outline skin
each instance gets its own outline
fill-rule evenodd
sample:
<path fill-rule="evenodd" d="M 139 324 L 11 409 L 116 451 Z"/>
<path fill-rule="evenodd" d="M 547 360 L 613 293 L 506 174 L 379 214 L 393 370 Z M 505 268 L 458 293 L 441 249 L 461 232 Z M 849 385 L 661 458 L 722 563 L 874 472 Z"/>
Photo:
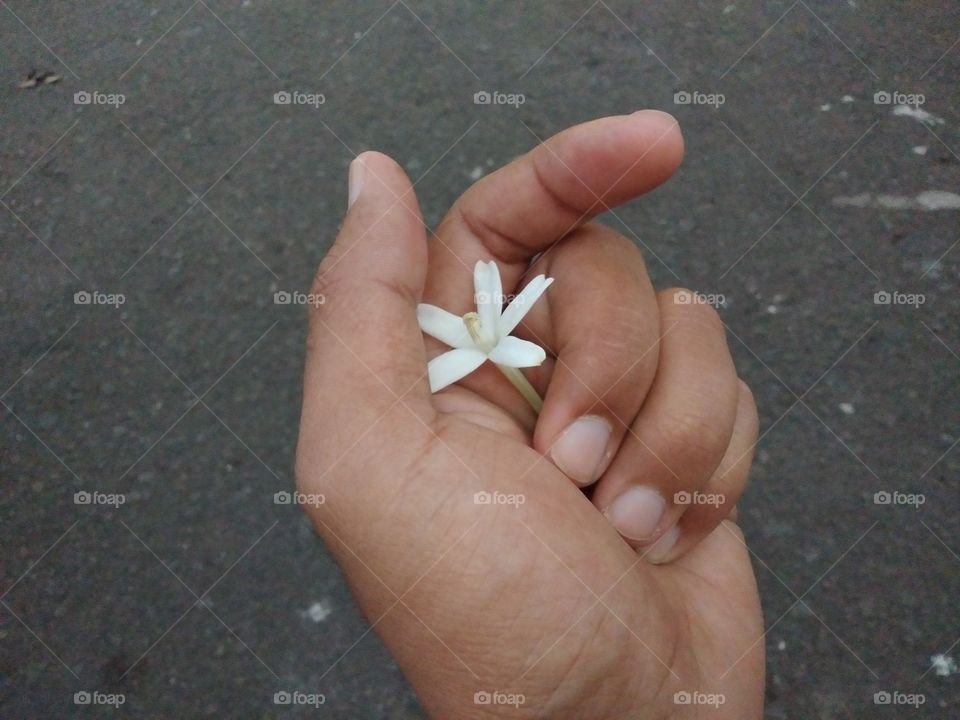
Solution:
<path fill-rule="evenodd" d="M 706 305 L 678 301 L 676 289 L 654 292 L 635 244 L 590 218 L 648 191 L 668 179 L 683 159 L 683 140 L 674 118 L 654 110 L 592 121 L 566 130 L 465 191 L 429 241 L 409 179 L 395 162 L 381 153 L 364 153 L 351 166 L 351 204 L 334 247 L 320 265 L 312 291 L 326 300 L 311 309 L 296 476 L 301 492 L 323 494 L 324 502 L 308 508 L 311 520 L 341 565 L 358 602 L 404 670 L 430 716 L 438 718 L 761 718 L 764 681 L 761 606 L 742 533 L 735 523 L 735 505 L 745 487 L 757 433 L 757 415 L 750 391 L 737 379 L 718 314 Z M 414 311 L 424 301 L 460 314 L 473 310 L 472 267 L 477 260 L 492 260 L 499 265 L 506 294 L 519 291 L 535 273 L 557 278 L 514 334 L 544 346 L 548 362 L 525 373 L 546 401 L 539 418 L 489 362 L 457 384 L 431 396 L 426 378 L 426 361 L 447 348 L 420 333 Z M 560 470 L 550 453 L 568 425 L 581 416 L 598 417 L 612 428 L 606 456 L 592 477 Z M 638 484 L 653 488 L 668 500 L 664 520 L 647 538 L 624 538 L 603 513 L 620 491 Z M 717 506 L 672 503 L 676 491 L 698 491 L 724 496 Z M 474 694 L 484 691 L 524 696 L 515 704 L 477 704 Z M 681 539 L 665 554 L 651 551 L 675 523 Z M 478 491 L 514 495 L 514 503 L 476 504 Z M 713 694 L 720 703 L 677 703 L 681 692 Z"/>

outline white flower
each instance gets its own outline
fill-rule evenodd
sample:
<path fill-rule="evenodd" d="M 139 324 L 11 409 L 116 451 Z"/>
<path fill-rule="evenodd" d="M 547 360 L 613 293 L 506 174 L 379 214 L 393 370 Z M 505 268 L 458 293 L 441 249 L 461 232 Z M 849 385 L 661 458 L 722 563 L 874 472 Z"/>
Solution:
<path fill-rule="evenodd" d="M 540 275 L 533 278 L 522 291 L 501 313 L 503 295 L 499 270 L 493 261 L 486 263 L 481 261 L 476 263 L 474 270 L 474 285 L 477 310 L 460 317 L 433 305 L 420 304 L 417 309 L 418 322 L 423 332 L 454 348 L 430 361 L 427 366 L 431 391 L 436 392 L 468 375 L 489 359 L 508 377 L 537 409 L 537 405 L 528 394 L 532 389 L 516 368 L 541 366 L 546 356 L 545 351 L 536 344 L 511 336 L 512 332 L 554 279 Z"/>

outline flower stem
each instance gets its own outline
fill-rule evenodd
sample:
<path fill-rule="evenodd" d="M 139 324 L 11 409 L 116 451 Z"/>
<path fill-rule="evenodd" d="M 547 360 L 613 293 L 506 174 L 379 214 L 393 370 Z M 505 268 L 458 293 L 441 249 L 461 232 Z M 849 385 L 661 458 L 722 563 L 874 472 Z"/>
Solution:
<path fill-rule="evenodd" d="M 496 366 L 503 374 L 516 388 L 532 407 L 537 415 L 541 412 L 543 405 L 543 400 L 531 384 L 518 368 L 504 366 L 495 363 Z"/>

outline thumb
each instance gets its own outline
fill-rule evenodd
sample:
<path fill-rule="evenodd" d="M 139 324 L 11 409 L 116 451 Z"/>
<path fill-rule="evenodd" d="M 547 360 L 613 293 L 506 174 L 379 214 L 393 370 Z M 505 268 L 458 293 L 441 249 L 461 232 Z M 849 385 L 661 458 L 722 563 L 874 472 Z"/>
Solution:
<path fill-rule="evenodd" d="M 392 407 L 401 401 L 428 404 L 429 396 L 424 345 L 416 317 L 416 307 L 420 299 L 426 275 L 427 249 L 425 230 L 411 183 L 402 168 L 387 155 L 367 151 L 356 158 L 350 165 L 348 211 L 336 241 L 318 269 L 312 288 L 315 301 L 310 308 L 301 432 L 301 449 L 317 448 L 326 460 L 323 464 L 318 456 L 310 465 L 320 471 L 355 442 Z"/>

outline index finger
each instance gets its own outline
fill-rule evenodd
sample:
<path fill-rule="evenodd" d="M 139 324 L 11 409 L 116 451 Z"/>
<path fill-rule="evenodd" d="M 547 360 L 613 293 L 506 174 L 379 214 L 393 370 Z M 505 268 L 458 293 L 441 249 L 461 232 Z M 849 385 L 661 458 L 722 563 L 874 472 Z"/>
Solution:
<path fill-rule="evenodd" d="M 477 260 L 496 260 L 501 269 L 506 293 L 515 288 L 532 258 L 598 214 L 653 189 L 670 177 L 679 165 L 683 154 L 683 140 L 675 118 L 657 110 L 644 110 L 628 115 L 607 117 L 580 124 L 555 135 L 516 160 L 474 184 L 452 206 L 429 245 L 429 271 L 424 295 L 425 301 L 456 312 L 472 306 L 470 275 Z"/>

